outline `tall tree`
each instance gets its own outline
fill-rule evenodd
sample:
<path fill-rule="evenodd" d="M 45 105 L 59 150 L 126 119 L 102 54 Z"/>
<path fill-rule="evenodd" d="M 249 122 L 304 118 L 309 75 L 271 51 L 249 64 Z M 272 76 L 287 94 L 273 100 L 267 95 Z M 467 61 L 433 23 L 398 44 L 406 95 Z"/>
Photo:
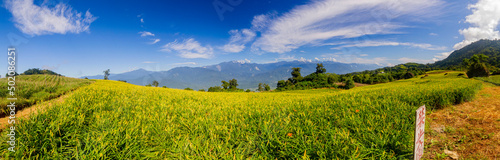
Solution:
<path fill-rule="evenodd" d="M 260 83 L 259 82 L 257 91 L 263 91 L 264 89 L 262 83 Z"/>
<path fill-rule="evenodd" d="M 270 86 L 269 85 L 264 83 L 264 91 L 270 91 Z"/>
<path fill-rule="evenodd" d="M 236 90 L 238 85 L 237 82 L 237 80 L 235 79 L 233 79 L 229 81 L 229 88 L 233 90 Z"/>
<path fill-rule="evenodd" d="M 223 90 L 224 89 L 228 89 L 229 87 L 229 83 L 225 81 L 221 81 L 222 85 Z"/>
<path fill-rule="evenodd" d="M 316 68 L 316 72 L 314 73 L 319 74 L 327 72 L 326 71 L 326 69 L 324 67 L 322 63 L 318 63 Z"/>
<path fill-rule="evenodd" d="M 109 78 L 110 73 L 110 69 L 108 69 L 102 72 L 104 72 L 104 80 L 108 80 Z"/>
<path fill-rule="evenodd" d="M 299 67 L 294 67 L 296 68 L 292 68 L 292 73 L 291 71 L 292 78 L 288 79 L 294 84 L 295 84 L 301 81 L 304 78 L 301 75 L 300 70 L 302 69 Z"/>

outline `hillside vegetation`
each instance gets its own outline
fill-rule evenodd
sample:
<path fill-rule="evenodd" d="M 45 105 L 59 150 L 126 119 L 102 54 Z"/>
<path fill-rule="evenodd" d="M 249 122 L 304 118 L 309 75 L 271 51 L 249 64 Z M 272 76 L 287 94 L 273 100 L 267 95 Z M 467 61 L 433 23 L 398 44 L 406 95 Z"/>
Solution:
<path fill-rule="evenodd" d="M 311 90 L 295 92 L 239 93 L 213 93 L 138 86 L 121 82 L 98 80 L 94 83 L 77 90 L 61 104 L 53 106 L 46 111 L 21 122 L 16 127 L 16 138 L 19 144 L 16 153 L 7 152 L 8 145 L 3 138 L 0 143 L 4 156 L 14 156 L 18 159 L 22 158 L 87 159 L 136 159 L 140 158 L 169 159 L 199 158 L 204 159 L 242 159 L 247 158 L 266 159 L 283 158 L 364 159 L 369 158 L 386 159 L 411 158 L 413 148 L 414 110 L 424 104 L 430 108 L 438 108 L 470 100 L 483 85 L 480 81 L 462 78 L 456 72 L 445 75 L 441 74 L 431 74 L 424 78 L 415 78 L 393 82 L 330 92 L 323 90 Z"/>
<path fill-rule="evenodd" d="M 453 67 L 453 66 L 457 67 L 461 65 L 463 59 L 470 58 L 474 55 L 477 54 L 483 54 L 489 57 L 487 63 L 491 64 L 493 66 L 500 68 L 500 40 L 480 40 L 473 43 L 453 52 L 445 59 L 441 61 L 439 61 L 431 65 L 433 67 Z"/>
<path fill-rule="evenodd" d="M 16 105 L 16 111 L 26 107 L 34 104 L 37 102 L 48 100 L 59 96 L 75 89 L 82 86 L 90 84 L 91 81 L 83 79 L 79 79 L 60 76 L 54 75 L 47 75 L 40 74 L 36 75 L 19 75 L 15 77 L 16 86 L 15 93 L 15 97 L 17 98 Z M 8 89 L 7 78 L 0 78 L 0 103 L 2 107 L 0 111 L 0 116 L 4 116 L 8 113 L 7 106 L 11 101 L 7 100 L 7 97 L 11 97 Z"/>

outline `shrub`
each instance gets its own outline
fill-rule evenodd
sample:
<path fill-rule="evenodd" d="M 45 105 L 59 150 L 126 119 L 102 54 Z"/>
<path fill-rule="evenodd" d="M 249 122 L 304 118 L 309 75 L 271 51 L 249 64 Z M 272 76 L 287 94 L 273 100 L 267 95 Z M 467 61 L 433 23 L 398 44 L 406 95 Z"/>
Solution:
<path fill-rule="evenodd" d="M 405 73 L 404 78 L 405 79 L 409 79 L 414 77 L 416 75 L 412 74 L 414 73 L 409 72 Z"/>
<path fill-rule="evenodd" d="M 487 77 L 489 76 L 489 72 L 488 69 L 484 63 L 477 63 L 470 66 L 468 71 L 466 73 L 469 78 L 478 77 Z"/>
<path fill-rule="evenodd" d="M 185 88 L 184 90 L 193 91 L 193 89 L 192 89 L 188 87 L 189 88 Z"/>
<path fill-rule="evenodd" d="M 349 79 L 345 81 L 345 85 L 344 88 L 346 89 L 350 89 L 355 87 L 354 81 L 351 79 Z"/>

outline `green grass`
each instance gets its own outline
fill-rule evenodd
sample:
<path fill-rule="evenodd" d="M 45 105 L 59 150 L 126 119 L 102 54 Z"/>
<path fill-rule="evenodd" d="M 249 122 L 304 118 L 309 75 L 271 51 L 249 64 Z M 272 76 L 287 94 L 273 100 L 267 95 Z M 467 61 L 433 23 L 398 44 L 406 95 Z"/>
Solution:
<path fill-rule="evenodd" d="M 493 75 L 495 76 L 485 77 L 476 77 L 474 78 L 480 80 L 494 84 L 498 86 L 500 86 L 500 75 Z"/>
<path fill-rule="evenodd" d="M 19 75 L 15 77 L 16 88 L 15 89 L 15 97 L 17 98 L 16 105 L 16 111 L 21 109 L 32 105 L 38 102 L 48 100 L 59 96 L 75 89 L 82 86 L 90 84 L 91 81 L 84 79 L 79 79 L 67 77 L 51 75 Z M 2 107 L 0 111 L 0 116 L 4 115 L 9 111 L 6 107 L 11 101 L 6 98 L 10 97 L 8 87 L 7 78 L 0 78 L 0 103 Z"/>
<path fill-rule="evenodd" d="M 17 151 L 13 153 L 7 151 L 8 145 L 5 138 L 0 140 L 0 147 L 4 156 L 11 156 L 17 159 L 47 158 L 54 159 L 215 159 L 289 159 L 302 158 L 325 159 L 408 159 L 412 157 L 415 109 L 424 104 L 430 108 L 444 107 L 471 99 L 483 85 L 480 81 L 461 78 L 447 78 L 442 74 L 430 74 L 428 79 L 417 78 L 387 83 L 354 88 L 350 90 L 311 90 L 298 92 L 222 93 L 196 92 L 162 88 L 137 86 L 120 82 L 99 80 L 74 92 L 63 104 L 52 107 L 45 112 L 23 121 L 16 126 Z"/>

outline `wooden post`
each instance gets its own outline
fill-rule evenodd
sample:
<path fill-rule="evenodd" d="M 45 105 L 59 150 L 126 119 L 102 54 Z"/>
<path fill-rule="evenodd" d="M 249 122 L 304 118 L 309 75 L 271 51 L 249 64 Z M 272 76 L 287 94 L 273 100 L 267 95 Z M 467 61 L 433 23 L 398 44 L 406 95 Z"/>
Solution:
<path fill-rule="evenodd" d="M 414 160 L 420 160 L 423 155 L 424 147 L 424 138 L 425 120 L 425 116 L 426 110 L 425 105 L 423 105 L 416 110 L 415 132 L 414 139 Z"/>

